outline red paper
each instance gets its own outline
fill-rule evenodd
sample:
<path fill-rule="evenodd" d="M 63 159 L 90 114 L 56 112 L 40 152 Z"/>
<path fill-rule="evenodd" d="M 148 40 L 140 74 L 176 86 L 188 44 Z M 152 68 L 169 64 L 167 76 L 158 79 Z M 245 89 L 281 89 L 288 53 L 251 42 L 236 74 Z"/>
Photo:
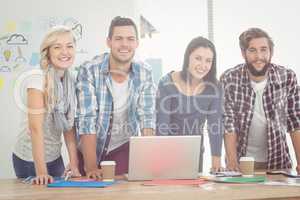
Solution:
<path fill-rule="evenodd" d="M 206 183 L 206 180 L 202 179 L 162 179 L 158 180 L 146 181 L 143 183 L 143 185 L 148 186 L 165 185 L 198 185 Z"/>

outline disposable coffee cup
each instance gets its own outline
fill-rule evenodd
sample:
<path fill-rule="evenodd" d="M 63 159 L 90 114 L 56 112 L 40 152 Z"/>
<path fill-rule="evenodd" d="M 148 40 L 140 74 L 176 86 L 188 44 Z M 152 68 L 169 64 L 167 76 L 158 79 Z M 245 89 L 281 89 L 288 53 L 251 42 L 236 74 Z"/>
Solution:
<path fill-rule="evenodd" d="M 239 163 L 240 169 L 240 170 L 243 176 L 253 176 L 254 174 L 254 158 L 252 157 L 241 157 L 240 160 L 240 165 Z"/>
<path fill-rule="evenodd" d="M 102 171 L 102 181 L 114 181 L 115 176 L 115 172 L 116 162 L 114 161 L 102 161 L 100 164 Z"/>

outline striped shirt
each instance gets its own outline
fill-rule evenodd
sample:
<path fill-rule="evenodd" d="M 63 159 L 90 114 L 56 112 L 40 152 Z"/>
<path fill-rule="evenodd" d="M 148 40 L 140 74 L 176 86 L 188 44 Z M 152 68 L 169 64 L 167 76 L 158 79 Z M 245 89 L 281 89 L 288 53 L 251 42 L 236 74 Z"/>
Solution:
<path fill-rule="evenodd" d="M 113 109 L 112 82 L 112 78 L 109 72 L 109 54 L 105 53 L 100 56 L 97 56 L 91 61 L 83 63 L 80 68 L 77 77 L 76 85 L 77 107 L 76 128 L 78 136 L 85 134 L 97 134 L 97 157 L 99 162 L 103 152 L 105 151 L 105 147 L 107 137 L 110 132 L 109 130 Z M 128 86 L 129 90 L 128 105 L 128 126 L 132 135 L 138 135 L 140 130 L 144 128 L 150 128 L 155 129 L 155 89 L 151 70 L 146 67 L 144 63 L 138 62 L 132 62 L 131 67 Z"/>
<path fill-rule="evenodd" d="M 291 168 L 291 160 L 286 139 L 286 132 L 292 132 L 298 130 L 300 127 L 300 103 L 299 88 L 297 81 L 296 74 L 291 70 L 275 64 L 270 64 L 268 71 L 267 85 L 266 86 L 263 93 L 263 106 L 267 123 L 267 169 L 282 169 Z M 249 78 L 245 64 L 241 64 L 226 71 L 221 77 L 221 83 L 224 90 L 224 124 L 225 132 L 228 133 L 232 132 L 238 135 L 237 150 L 238 158 L 246 155 L 249 129 L 253 115 L 255 99 L 255 93 L 251 86 L 250 78 Z"/>

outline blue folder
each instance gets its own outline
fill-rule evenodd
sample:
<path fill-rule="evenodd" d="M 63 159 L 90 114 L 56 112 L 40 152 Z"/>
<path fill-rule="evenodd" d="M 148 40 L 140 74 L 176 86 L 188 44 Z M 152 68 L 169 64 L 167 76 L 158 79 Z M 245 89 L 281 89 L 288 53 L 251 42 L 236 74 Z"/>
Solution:
<path fill-rule="evenodd" d="M 115 183 L 114 181 L 110 182 L 91 181 L 73 181 L 67 180 L 69 181 L 59 180 L 61 181 L 56 181 L 52 183 L 47 185 L 47 187 L 75 187 L 92 188 L 101 188 L 109 186 Z"/>

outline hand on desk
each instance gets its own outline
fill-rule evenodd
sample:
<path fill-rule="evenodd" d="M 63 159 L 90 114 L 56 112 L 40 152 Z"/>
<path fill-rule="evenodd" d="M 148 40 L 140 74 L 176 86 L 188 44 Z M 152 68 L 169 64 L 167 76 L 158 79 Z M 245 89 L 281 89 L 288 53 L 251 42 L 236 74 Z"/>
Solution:
<path fill-rule="evenodd" d="M 226 170 L 231 171 L 240 171 L 238 162 L 236 161 L 231 161 L 227 160 L 226 166 Z"/>
<path fill-rule="evenodd" d="M 296 170 L 299 175 L 300 175 L 300 164 L 299 164 L 296 166 Z"/>
<path fill-rule="evenodd" d="M 101 179 L 102 177 L 102 173 L 101 169 L 96 168 L 96 169 L 91 170 L 86 172 L 86 177 L 88 178 L 97 179 Z"/>
<path fill-rule="evenodd" d="M 54 181 L 53 177 L 47 174 L 39 174 L 41 175 L 37 175 L 35 178 L 34 177 L 31 181 L 32 184 L 43 185 L 47 185 L 49 183 L 53 183 Z"/>
<path fill-rule="evenodd" d="M 64 172 L 63 176 L 67 176 L 68 173 L 71 173 L 71 177 L 81 177 L 81 175 L 77 166 L 72 165 L 69 163 L 66 168 Z"/>
<path fill-rule="evenodd" d="M 153 129 L 151 128 L 144 128 L 142 131 L 142 136 L 155 136 L 155 133 Z"/>
<path fill-rule="evenodd" d="M 212 156 L 212 168 L 211 166 L 210 172 L 214 173 L 215 172 L 220 172 L 225 171 L 225 167 L 224 169 L 221 164 L 221 160 L 220 156 Z"/>

